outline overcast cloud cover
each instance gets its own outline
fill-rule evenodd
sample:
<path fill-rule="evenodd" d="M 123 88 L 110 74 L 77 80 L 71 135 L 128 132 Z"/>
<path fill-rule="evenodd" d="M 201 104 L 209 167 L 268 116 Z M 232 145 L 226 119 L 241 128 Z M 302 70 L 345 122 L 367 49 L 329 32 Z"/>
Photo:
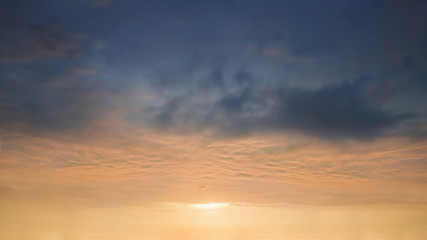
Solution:
<path fill-rule="evenodd" d="M 371 139 L 390 134 L 423 137 L 425 129 L 426 57 L 425 3 L 421 1 L 361 1 L 353 2 L 331 1 L 274 1 L 264 4 L 254 1 L 207 2 L 201 1 L 163 2 L 113 1 L 25 1 L 2 1 L 1 91 L 1 121 L 3 126 L 19 125 L 30 130 L 59 131 L 84 128 L 93 119 L 118 109 L 125 109 L 123 119 L 133 125 L 160 129 L 183 129 L 194 131 L 213 129 L 222 135 L 233 136 L 268 130 L 286 132 L 291 131 L 328 139 Z"/>

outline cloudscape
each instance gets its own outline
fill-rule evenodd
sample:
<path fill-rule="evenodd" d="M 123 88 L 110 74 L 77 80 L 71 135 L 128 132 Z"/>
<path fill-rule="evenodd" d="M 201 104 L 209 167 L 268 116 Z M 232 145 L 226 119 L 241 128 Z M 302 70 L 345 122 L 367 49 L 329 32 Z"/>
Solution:
<path fill-rule="evenodd" d="M 0 209 L 0 238 L 5 240 L 168 239 L 188 240 L 205 239 L 219 240 L 338 239 L 427 239 L 427 63 L 427 2 L 415 0 L 403 1 L 362 0 L 354 1 L 323 0 L 209 1 L 183 0 L 170 1 L 104 0 L 3 0 L 0 4 Z"/>

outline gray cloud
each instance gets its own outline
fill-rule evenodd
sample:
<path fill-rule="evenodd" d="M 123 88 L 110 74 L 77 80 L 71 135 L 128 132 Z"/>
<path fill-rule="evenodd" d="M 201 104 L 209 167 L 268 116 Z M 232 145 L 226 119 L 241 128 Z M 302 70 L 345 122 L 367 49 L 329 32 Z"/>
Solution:
<path fill-rule="evenodd" d="M 381 134 L 384 129 L 392 127 L 396 124 L 408 118 L 416 116 L 413 114 L 399 114 L 395 115 L 385 112 L 379 107 L 371 105 L 363 96 L 361 86 L 357 84 L 349 84 L 345 83 L 340 85 L 325 87 L 315 91 L 299 90 L 292 90 L 284 99 L 286 102 L 279 108 L 278 125 L 286 128 L 302 130 L 301 131 L 327 138 L 356 138 L 360 139 L 367 138 L 374 138 Z"/>
<path fill-rule="evenodd" d="M 396 127 L 407 120 L 417 118 L 418 114 L 409 112 L 398 113 L 388 112 L 382 109 L 380 105 L 375 105 L 367 96 L 367 85 L 363 79 L 352 83 L 345 83 L 327 86 L 313 90 L 280 87 L 276 88 L 268 88 L 256 85 L 252 82 L 247 80 L 253 78 L 248 72 L 236 74 L 236 80 L 240 82 L 240 88 L 223 95 L 215 102 L 205 102 L 205 118 L 191 118 L 198 109 L 192 107 L 197 100 L 189 98 L 185 101 L 185 107 L 181 106 L 182 101 L 173 99 L 163 106 L 157 116 L 157 127 L 160 122 L 164 128 L 176 127 L 183 122 L 191 122 L 196 126 L 202 126 L 202 128 L 215 129 L 221 134 L 230 135 L 243 135 L 261 131 L 274 131 L 297 132 L 327 139 L 351 139 L 366 140 L 383 136 L 387 131 Z"/>
<path fill-rule="evenodd" d="M 420 44 L 425 34 L 415 18 L 424 19 L 421 7 L 407 6 L 399 16 L 389 16 L 389 4 L 374 4 L 368 0 L 356 3 L 339 2 L 335 7 L 341 11 L 333 11 L 328 4 L 320 3 L 277 2 L 260 6 L 255 1 L 241 6 L 237 4 L 189 4 L 181 9 L 177 3 L 165 4 L 131 1 L 119 5 L 120 11 L 92 9 L 87 2 L 74 2 L 67 5 L 53 4 L 50 9 L 48 0 L 38 5 L 34 0 L 30 7 L 38 7 L 37 19 L 26 9 L 21 20 L 13 14 L 2 16 L 10 22 L 20 21 L 12 27 L 1 25 L 9 34 L 1 40 L 1 94 L 0 103 L 2 123 L 23 122 L 30 126 L 54 129 L 63 129 L 82 125 L 98 114 L 108 111 L 117 96 L 141 89 L 148 97 L 141 100 L 140 96 L 128 102 L 121 102 L 116 105 L 127 110 L 138 127 L 144 124 L 160 129 L 192 128 L 196 131 L 207 129 L 228 135 L 248 134 L 261 131 L 297 132 L 329 139 L 374 139 L 396 128 L 405 131 L 406 123 L 422 118 L 424 101 L 417 106 L 411 98 L 416 91 L 418 103 L 425 92 L 424 48 Z M 104 39 L 107 47 L 99 54 L 86 54 L 92 39 L 66 29 L 94 34 L 94 39 Z M 27 24 L 57 12 L 64 20 L 66 27 L 53 20 L 41 25 Z M 398 40 L 396 29 L 385 29 L 389 22 L 400 23 L 399 28 L 407 34 Z M 395 44 L 387 38 L 414 43 L 398 52 Z M 347 82 L 365 75 L 372 79 L 369 84 Z M 86 71 L 89 60 L 104 67 L 98 71 Z M 89 1 L 102 7 L 111 4 L 111 0 Z M 371 47 L 380 47 L 378 51 L 397 55 L 372 54 Z M 178 26 L 172 22 L 187 16 L 189 20 Z M 378 39 L 381 46 L 365 44 L 372 43 L 371 35 Z M 118 86 L 123 92 L 112 92 L 110 85 Z M 418 123 L 411 126 L 412 133 L 423 124 Z M 104 70 L 108 67 L 117 72 L 114 76 Z M 14 4 L 10 9 L 18 12 L 19 4 Z M 80 61 L 72 57 L 84 54 Z M 384 66 L 373 64 L 385 60 Z M 254 48 L 254 53 L 247 49 L 249 45 Z"/>

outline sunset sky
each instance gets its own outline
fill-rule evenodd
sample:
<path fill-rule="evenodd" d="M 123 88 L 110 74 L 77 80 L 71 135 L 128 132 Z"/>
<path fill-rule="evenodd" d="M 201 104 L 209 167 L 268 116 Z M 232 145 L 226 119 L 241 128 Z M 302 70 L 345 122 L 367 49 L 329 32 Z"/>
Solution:
<path fill-rule="evenodd" d="M 417 0 L 226 0 L 205 1 L 183 0 L 0 0 L 0 240 L 259 240 L 425 240 L 427 235 L 427 1 Z"/>

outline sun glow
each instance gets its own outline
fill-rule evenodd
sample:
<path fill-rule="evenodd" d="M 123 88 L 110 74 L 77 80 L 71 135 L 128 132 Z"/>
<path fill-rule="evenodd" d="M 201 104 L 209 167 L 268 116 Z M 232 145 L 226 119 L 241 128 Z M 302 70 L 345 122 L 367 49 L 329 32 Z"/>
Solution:
<path fill-rule="evenodd" d="M 204 209 L 214 209 L 225 208 L 229 206 L 229 204 L 225 203 L 206 203 L 202 204 L 191 204 L 190 206 L 195 208 Z"/>

